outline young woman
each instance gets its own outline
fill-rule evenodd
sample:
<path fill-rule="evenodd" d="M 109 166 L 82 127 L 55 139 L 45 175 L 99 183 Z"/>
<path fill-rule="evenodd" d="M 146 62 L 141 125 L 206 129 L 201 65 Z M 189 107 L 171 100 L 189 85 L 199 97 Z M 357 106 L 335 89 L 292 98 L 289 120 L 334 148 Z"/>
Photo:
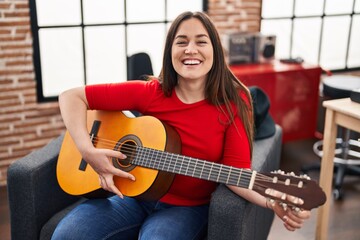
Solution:
<path fill-rule="evenodd" d="M 97 149 L 91 143 L 86 126 L 86 109 L 117 110 L 136 110 L 146 115 L 154 116 L 175 129 L 181 138 L 182 155 L 242 168 L 250 168 L 253 137 L 252 102 L 248 89 L 231 73 L 226 64 L 219 36 L 213 24 L 206 14 L 186 12 L 176 17 L 169 30 L 165 45 L 162 70 L 160 76 L 147 81 L 133 81 L 111 84 L 94 85 L 72 89 L 61 94 L 59 101 L 62 115 L 66 126 L 84 159 L 92 166 L 99 176 L 99 182 L 102 188 L 117 195 L 104 199 L 91 199 L 80 205 L 67 215 L 59 224 L 53 235 L 53 239 L 168 239 L 202 239 L 206 232 L 210 196 L 216 187 L 215 183 L 177 174 L 168 192 L 159 201 L 140 201 L 133 198 L 124 197 L 114 184 L 113 177 L 116 176 L 136 181 L 134 176 L 113 166 L 109 158 L 114 157 L 123 159 L 127 157 L 123 153 L 106 149 Z M 310 211 L 295 212 L 267 202 L 266 198 L 253 191 L 233 186 L 227 186 L 235 193 L 255 204 L 273 209 L 277 215 L 283 219 L 285 227 L 292 231 L 301 227 L 304 220 L 310 217 Z"/>

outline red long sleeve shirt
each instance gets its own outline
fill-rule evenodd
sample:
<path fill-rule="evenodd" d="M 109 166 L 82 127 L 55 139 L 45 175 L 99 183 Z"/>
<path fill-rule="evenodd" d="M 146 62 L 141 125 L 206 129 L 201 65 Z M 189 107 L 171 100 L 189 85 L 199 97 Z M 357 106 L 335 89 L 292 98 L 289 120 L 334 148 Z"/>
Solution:
<path fill-rule="evenodd" d="M 228 124 L 227 117 L 215 106 L 204 100 L 191 104 L 184 103 L 179 99 L 174 91 L 170 97 L 166 97 L 162 92 L 160 83 L 156 80 L 146 81 L 131 81 L 119 83 L 94 85 L 90 85 L 86 87 L 86 95 L 90 109 L 113 110 L 136 110 L 145 115 L 153 116 L 173 127 L 177 131 L 180 136 L 181 140 L 182 155 L 189 156 L 195 158 L 241 168 L 250 168 L 250 151 L 248 139 L 240 117 L 235 117 L 235 124 Z M 176 175 L 172 185 L 167 193 L 160 200 L 166 203 L 177 205 L 193 206 L 208 203 L 212 193 L 217 185 L 216 183 L 191 177 L 180 175 Z"/>

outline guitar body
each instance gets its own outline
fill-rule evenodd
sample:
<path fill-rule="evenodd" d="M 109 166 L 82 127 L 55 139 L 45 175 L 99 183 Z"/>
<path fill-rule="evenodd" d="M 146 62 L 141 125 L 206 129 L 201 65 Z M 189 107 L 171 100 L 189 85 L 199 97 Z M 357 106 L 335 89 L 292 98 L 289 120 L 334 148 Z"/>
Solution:
<path fill-rule="evenodd" d="M 96 148 L 114 149 L 123 152 L 127 157 L 124 162 L 117 159 L 112 159 L 114 166 L 124 171 L 129 172 L 135 176 L 136 181 L 133 181 L 118 177 L 114 177 L 115 184 L 123 194 L 127 196 L 150 200 L 158 199 L 165 194 L 171 185 L 175 174 L 142 167 L 131 165 L 132 155 L 128 150 L 129 146 L 132 147 L 140 146 L 179 154 L 181 149 L 179 135 L 172 129 L 154 117 L 146 116 L 135 118 L 128 118 L 121 112 L 99 111 L 88 111 L 87 118 L 87 126 L 94 139 L 93 142 Z M 84 161 L 69 133 L 70 132 L 66 132 L 59 155 L 57 166 L 57 176 L 60 187 L 69 194 L 74 195 L 80 195 L 88 197 L 102 197 L 106 192 L 100 187 L 98 174 L 93 170 L 91 166 Z"/>

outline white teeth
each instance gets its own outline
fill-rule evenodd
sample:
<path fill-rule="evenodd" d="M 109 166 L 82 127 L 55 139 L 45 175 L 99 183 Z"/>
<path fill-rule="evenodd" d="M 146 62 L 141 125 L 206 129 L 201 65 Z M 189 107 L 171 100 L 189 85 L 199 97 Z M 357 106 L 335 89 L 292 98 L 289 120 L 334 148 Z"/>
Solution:
<path fill-rule="evenodd" d="M 200 64 L 200 61 L 198 60 L 185 60 L 183 63 L 186 65 L 195 65 Z"/>

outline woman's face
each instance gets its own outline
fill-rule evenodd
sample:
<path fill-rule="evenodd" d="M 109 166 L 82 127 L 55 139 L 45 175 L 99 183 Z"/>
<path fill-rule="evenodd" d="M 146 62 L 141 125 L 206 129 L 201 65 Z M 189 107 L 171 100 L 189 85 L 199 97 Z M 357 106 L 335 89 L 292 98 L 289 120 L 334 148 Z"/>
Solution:
<path fill-rule="evenodd" d="M 172 47 L 172 63 L 174 68 L 178 75 L 178 80 L 184 79 L 185 80 L 206 80 L 206 77 L 213 64 L 213 47 L 207 31 L 201 22 L 201 21 L 195 18 L 191 18 L 182 22 L 177 31 Z"/>

